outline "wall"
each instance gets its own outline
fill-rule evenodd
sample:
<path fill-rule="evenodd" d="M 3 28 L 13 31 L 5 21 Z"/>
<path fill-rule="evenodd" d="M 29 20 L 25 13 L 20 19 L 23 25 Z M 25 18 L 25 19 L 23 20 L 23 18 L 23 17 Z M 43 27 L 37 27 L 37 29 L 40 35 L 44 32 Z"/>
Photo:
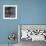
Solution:
<path fill-rule="evenodd" d="M 18 35 L 18 33 L 17 26 L 20 21 L 19 21 L 21 13 L 20 15 L 20 10 L 21 12 L 20 6 L 21 6 L 19 1 L 15 0 L 0 0 L 0 44 L 7 44 L 9 42 L 8 38 L 8 34 L 11 32 L 16 32 L 16 35 Z M 3 5 L 10 5 L 8 4 L 14 5 L 18 5 L 18 16 L 17 20 L 7 20 L 3 19 Z M 18 39 L 17 41 L 18 37 L 17 37 L 15 42 L 18 43 Z"/>
<path fill-rule="evenodd" d="M 21 10 L 23 10 L 21 18 L 21 24 L 46 24 L 46 0 L 23 0 L 22 4 L 23 2 L 23 9 Z"/>

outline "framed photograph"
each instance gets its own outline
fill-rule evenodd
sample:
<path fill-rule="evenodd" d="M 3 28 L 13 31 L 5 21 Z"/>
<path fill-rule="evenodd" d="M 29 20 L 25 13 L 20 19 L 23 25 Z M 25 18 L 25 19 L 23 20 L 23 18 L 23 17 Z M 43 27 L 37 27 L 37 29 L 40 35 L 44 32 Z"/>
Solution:
<path fill-rule="evenodd" d="M 3 19 L 17 19 L 17 5 L 3 5 Z"/>
<path fill-rule="evenodd" d="M 24 40 L 25 40 L 28 41 L 26 40 L 37 41 L 46 41 L 46 25 L 38 25 L 34 24 L 36 25 L 30 24 L 21 24 L 19 25 L 18 26 L 18 41 L 20 42 Z"/>

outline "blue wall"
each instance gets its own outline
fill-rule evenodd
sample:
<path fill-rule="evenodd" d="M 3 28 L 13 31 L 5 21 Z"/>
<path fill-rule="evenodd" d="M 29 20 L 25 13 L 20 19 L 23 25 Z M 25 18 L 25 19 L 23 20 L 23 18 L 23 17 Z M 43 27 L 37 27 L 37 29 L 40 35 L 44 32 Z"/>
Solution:
<path fill-rule="evenodd" d="M 20 24 L 46 24 L 46 0 L 0 0 L 0 44 L 3 43 L 3 44 L 6 43 L 7 45 L 8 41 L 7 37 L 10 32 L 16 32 L 17 35 L 18 30 L 17 29 L 17 25 Z M 17 16 L 18 16 L 17 20 L 4 20 L 3 17 L 3 5 L 9 5 L 9 4 L 13 5 L 17 5 L 18 6 L 17 11 Z M 16 38 L 16 42 L 17 44 L 17 40 Z"/>
<path fill-rule="evenodd" d="M 5 44 L 6 42 L 6 45 L 9 41 L 8 40 L 8 34 L 11 32 L 16 32 L 16 35 L 18 35 L 17 25 L 20 21 L 19 22 L 20 17 L 20 13 L 21 9 L 19 8 L 20 6 L 19 2 L 15 0 L 0 0 L 0 44 Z M 18 8 L 18 19 L 16 20 L 7 20 L 3 19 L 3 5 L 10 5 L 8 4 L 15 5 L 19 5 Z M 17 43 L 18 41 L 17 42 L 18 37 L 15 42 Z M 19 9 L 20 9 L 20 10 L 19 11 Z"/>
<path fill-rule="evenodd" d="M 22 11 L 21 20 L 21 24 L 46 24 L 46 0 L 23 0 L 22 4 L 23 2 Z"/>

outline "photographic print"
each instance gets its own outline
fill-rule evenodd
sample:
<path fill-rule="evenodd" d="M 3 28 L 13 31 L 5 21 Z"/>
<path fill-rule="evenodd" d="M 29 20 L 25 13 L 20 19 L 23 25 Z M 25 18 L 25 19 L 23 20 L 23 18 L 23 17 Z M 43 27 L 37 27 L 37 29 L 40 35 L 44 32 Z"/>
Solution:
<path fill-rule="evenodd" d="M 18 41 L 20 44 L 20 46 L 31 46 L 33 44 L 34 46 L 34 42 L 37 46 L 38 42 L 40 46 L 41 44 L 40 43 L 46 42 L 46 25 L 35 25 L 25 24 L 22 24 L 18 25 Z"/>
<path fill-rule="evenodd" d="M 3 5 L 3 19 L 17 19 L 17 5 Z"/>

